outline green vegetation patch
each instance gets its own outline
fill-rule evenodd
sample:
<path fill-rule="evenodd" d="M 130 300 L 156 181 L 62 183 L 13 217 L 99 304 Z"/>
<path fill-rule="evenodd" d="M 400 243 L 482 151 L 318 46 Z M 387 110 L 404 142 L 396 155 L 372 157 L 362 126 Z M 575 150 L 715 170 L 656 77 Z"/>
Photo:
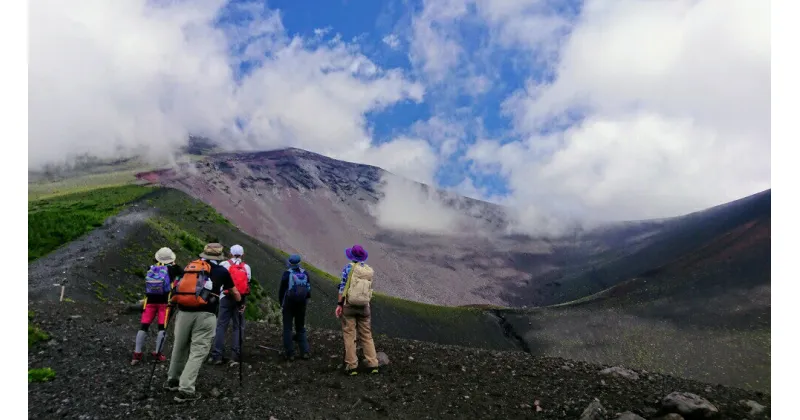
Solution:
<path fill-rule="evenodd" d="M 33 324 L 29 320 L 28 329 L 28 342 L 29 348 L 37 343 L 44 341 L 49 340 L 50 336 L 46 332 L 42 330 L 37 326 Z"/>
<path fill-rule="evenodd" d="M 92 191 L 72 194 L 30 202 L 28 206 L 28 262 L 33 261 L 72 241 L 102 225 L 105 219 L 116 214 L 128 204 L 151 192 L 151 188 L 133 185 L 97 189 Z"/>
<path fill-rule="evenodd" d="M 48 367 L 44 368 L 39 368 L 29 369 L 28 375 L 28 379 L 29 383 L 40 382 L 45 382 L 50 381 L 54 379 L 56 375 L 54 370 Z"/>
<path fill-rule="evenodd" d="M 106 173 L 92 174 L 50 182 L 44 182 L 30 183 L 28 186 L 28 200 L 33 201 L 61 196 L 94 190 L 99 188 L 114 187 L 133 184 L 137 182 L 135 174 L 148 168 L 137 168 L 139 169 L 117 171 Z"/>

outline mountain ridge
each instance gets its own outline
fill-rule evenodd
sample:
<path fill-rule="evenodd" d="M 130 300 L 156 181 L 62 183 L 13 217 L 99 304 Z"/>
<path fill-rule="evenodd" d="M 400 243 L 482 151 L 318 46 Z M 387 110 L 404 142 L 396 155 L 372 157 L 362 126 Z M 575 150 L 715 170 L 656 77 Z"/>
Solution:
<path fill-rule="evenodd" d="M 588 230 L 575 229 L 569 236 L 545 237 L 506 234 L 510 219 L 502 206 L 441 191 L 409 180 L 399 192 L 388 192 L 401 199 L 386 203 L 387 184 L 397 177 L 375 166 L 344 162 L 296 147 L 256 152 L 227 152 L 208 156 L 201 162 L 184 163 L 180 168 L 138 173 L 137 178 L 153 184 L 177 188 L 215 207 L 244 231 L 283 249 L 303 254 L 329 272 L 338 272 L 343 248 L 361 242 L 371 252 L 371 261 L 388 281 L 376 283 L 376 288 L 392 295 L 428 303 L 451 305 L 545 306 L 565 302 L 603 290 L 651 268 L 667 263 L 677 255 L 670 248 L 681 250 L 681 238 L 665 252 L 642 253 L 634 249 L 659 249 L 659 241 L 669 237 L 668 231 L 696 219 L 698 225 L 714 225 L 713 217 L 738 204 L 771 196 L 770 190 L 704 210 L 670 218 L 614 224 Z M 452 237 L 440 231 L 424 232 L 387 226 L 383 222 L 394 217 L 410 219 L 421 218 L 423 214 L 440 215 L 442 223 L 451 223 L 461 235 Z M 422 206 L 404 209 L 405 202 L 412 202 L 417 191 L 423 199 Z M 708 233 L 709 238 L 723 230 L 735 227 L 737 220 Z M 425 282 L 424 278 L 437 278 L 436 283 Z M 440 200 L 442 195 L 451 197 L 451 202 Z M 425 271 L 418 270 L 419 263 L 425 264 Z M 647 256 L 636 261 L 634 254 Z M 591 270 L 608 273 L 592 275 Z M 460 218 L 453 223 L 451 215 Z"/>

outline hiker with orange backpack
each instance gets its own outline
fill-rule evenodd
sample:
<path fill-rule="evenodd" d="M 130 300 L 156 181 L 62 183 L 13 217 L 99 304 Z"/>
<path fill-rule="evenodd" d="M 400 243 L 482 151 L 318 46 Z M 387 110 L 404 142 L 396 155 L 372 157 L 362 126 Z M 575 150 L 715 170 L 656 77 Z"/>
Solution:
<path fill-rule="evenodd" d="M 358 359 L 356 349 L 356 339 L 362 348 L 369 372 L 373 374 L 379 373 L 379 365 L 372 335 L 371 322 L 371 310 L 370 303 L 373 293 L 372 283 L 374 274 L 373 270 L 366 262 L 368 255 L 367 251 L 360 245 L 356 245 L 345 250 L 345 254 L 349 262 L 343 269 L 339 288 L 338 301 L 335 313 L 336 317 L 341 319 L 345 351 L 345 373 L 349 375 L 356 375 L 358 371 Z"/>
<path fill-rule="evenodd" d="M 164 247 L 157 251 L 154 257 L 156 264 L 150 266 L 145 277 L 145 298 L 141 320 L 141 325 L 135 340 L 135 348 L 131 365 L 135 365 L 141 362 L 143 357 L 143 347 L 150 326 L 157 317 L 158 333 L 156 338 L 155 349 L 151 354 L 157 362 L 162 362 L 167 359 L 161 351 L 166 334 L 165 325 L 168 309 L 168 299 L 173 283 L 182 276 L 183 270 L 180 266 L 175 265 L 176 255 L 170 248 Z"/>
<path fill-rule="evenodd" d="M 174 286 L 171 300 L 176 306 L 178 311 L 174 323 L 174 340 L 167 381 L 163 386 L 166 390 L 179 392 L 174 399 L 178 402 L 194 401 L 200 398 L 200 393 L 196 391 L 195 384 L 200 369 L 214 339 L 220 292 L 226 293 L 235 302 L 241 302 L 242 298 L 234 284 L 229 271 L 219 263 L 225 260 L 223 246 L 218 243 L 210 243 L 205 245 L 203 252 L 199 255 L 200 259 L 191 262 L 185 267 L 183 276 Z"/>
<path fill-rule="evenodd" d="M 241 303 L 228 298 L 224 292 L 220 297 L 220 303 L 213 349 L 207 361 L 212 364 L 218 365 L 223 363 L 225 340 L 225 333 L 229 324 L 232 320 L 233 357 L 230 366 L 232 367 L 240 363 L 241 357 L 240 339 L 244 333 L 244 318 L 239 311 L 244 309 L 246 298 L 250 291 L 251 267 L 242 260 L 244 252 L 242 245 L 235 245 L 230 248 L 231 258 L 219 264 L 228 269 L 235 285 L 242 297 Z"/>

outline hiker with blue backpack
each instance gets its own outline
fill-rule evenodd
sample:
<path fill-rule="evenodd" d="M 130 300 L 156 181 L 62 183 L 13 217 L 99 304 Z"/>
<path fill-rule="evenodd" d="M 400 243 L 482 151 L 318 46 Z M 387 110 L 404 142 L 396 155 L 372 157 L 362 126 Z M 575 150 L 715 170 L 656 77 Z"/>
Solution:
<path fill-rule="evenodd" d="M 173 283 L 183 275 L 183 270 L 179 265 L 175 265 L 176 255 L 170 248 L 164 247 L 155 252 L 155 264 L 150 266 L 145 276 L 145 296 L 140 329 L 137 333 L 135 341 L 135 348 L 131 365 L 135 365 L 142 361 L 144 344 L 150 326 L 157 316 L 158 330 L 155 346 L 155 351 L 150 353 L 156 361 L 161 362 L 167 360 L 162 351 L 166 333 L 165 328 L 165 322 L 167 317 L 169 298 Z"/>
<path fill-rule="evenodd" d="M 310 359 L 310 351 L 305 328 L 305 319 L 307 304 L 311 296 L 311 284 L 309 274 L 300 266 L 301 257 L 295 253 L 288 258 L 288 268 L 283 274 L 279 291 L 278 300 L 281 304 L 282 311 L 284 355 L 285 360 L 290 361 L 294 360 L 294 348 L 292 326 L 294 324 L 296 336 L 300 346 L 302 359 Z"/>

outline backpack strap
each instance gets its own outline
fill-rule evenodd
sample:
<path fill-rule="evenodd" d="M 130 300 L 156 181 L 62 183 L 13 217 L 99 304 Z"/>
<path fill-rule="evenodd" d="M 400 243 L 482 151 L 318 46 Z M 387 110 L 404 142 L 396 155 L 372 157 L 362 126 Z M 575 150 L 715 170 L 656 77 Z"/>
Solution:
<path fill-rule="evenodd" d="M 347 299 L 346 298 L 348 294 L 350 283 L 350 281 L 353 275 L 356 263 L 352 262 L 350 263 L 351 267 L 349 271 L 344 290 L 342 294 L 343 298 Z"/>

